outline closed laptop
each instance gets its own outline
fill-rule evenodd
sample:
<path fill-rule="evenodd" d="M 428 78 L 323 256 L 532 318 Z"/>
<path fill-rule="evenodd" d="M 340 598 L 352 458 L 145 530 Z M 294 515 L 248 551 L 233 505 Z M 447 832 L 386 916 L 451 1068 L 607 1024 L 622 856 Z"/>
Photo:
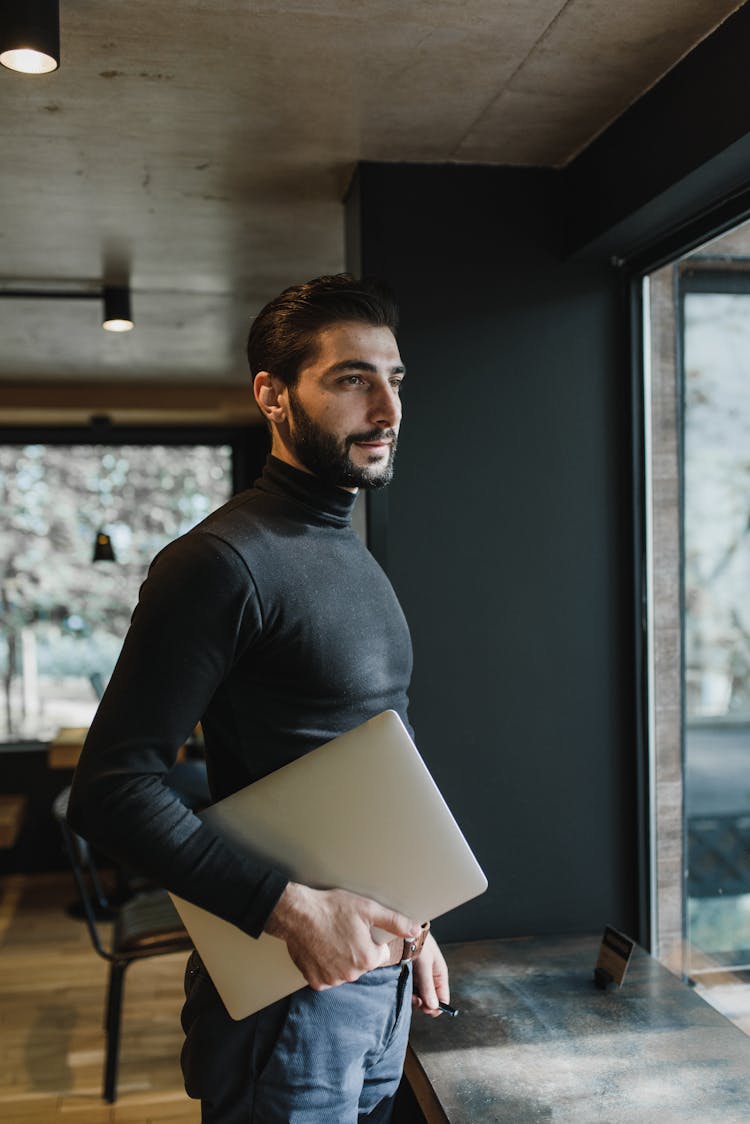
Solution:
<path fill-rule="evenodd" d="M 486 890 L 487 881 L 398 714 L 387 711 L 207 809 L 201 816 L 238 849 L 260 858 L 295 881 L 317 888 L 343 888 L 373 899 L 417 921 L 430 921 Z M 256 940 L 229 923 L 173 894 L 172 899 L 230 1015 L 238 1020 L 305 985 L 304 978 L 288 956 L 285 943 L 264 933 Z"/>

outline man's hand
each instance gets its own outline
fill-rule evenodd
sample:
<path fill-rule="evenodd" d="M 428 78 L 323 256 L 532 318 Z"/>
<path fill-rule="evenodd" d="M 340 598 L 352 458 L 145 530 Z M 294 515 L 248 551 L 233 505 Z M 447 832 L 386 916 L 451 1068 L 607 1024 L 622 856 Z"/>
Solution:
<path fill-rule="evenodd" d="M 264 927 L 266 932 L 285 941 L 290 957 L 302 973 L 311 988 L 319 990 L 356 980 L 365 973 L 390 962 L 391 950 L 388 944 L 378 944 L 373 939 L 371 929 L 376 927 L 403 939 L 415 939 L 421 929 L 419 924 L 367 898 L 341 890 L 317 890 L 295 883 L 289 883 Z"/>
<path fill-rule="evenodd" d="M 432 1017 L 442 1014 L 438 1006 L 439 1001 L 450 1003 L 449 977 L 447 965 L 433 936 L 429 933 L 419 956 L 413 963 L 413 994 L 412 1003 L 413 1007 Z"/>

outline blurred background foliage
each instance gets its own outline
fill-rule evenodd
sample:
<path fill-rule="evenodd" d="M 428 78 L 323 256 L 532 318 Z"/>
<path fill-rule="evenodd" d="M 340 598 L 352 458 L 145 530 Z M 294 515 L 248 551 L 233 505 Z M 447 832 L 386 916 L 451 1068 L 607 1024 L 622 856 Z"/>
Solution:
<path fill-rule="evenodd" d="M 34 445 L 0 447 L 0 664 L 3 696 L 0 707 L 0 736 L 6 738 L 50 738 L 59 725 L 86 725 L 113 667 L 150 561 L 166 543 L 184 533 L 230 496 L 232 474 L 230 446 L 54 446 Z M 111 536 L 116 562 L 92 562 L 95 535 L 101 527 Z"/>

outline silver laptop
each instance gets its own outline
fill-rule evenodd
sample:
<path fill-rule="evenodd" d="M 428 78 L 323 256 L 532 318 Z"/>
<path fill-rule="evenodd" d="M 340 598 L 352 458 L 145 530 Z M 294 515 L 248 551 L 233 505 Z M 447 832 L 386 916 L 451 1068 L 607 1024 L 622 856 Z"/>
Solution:
<path fill-rule="evenodd" d="M 485 891 L 488 882 L 397 713 L 387 711 L 207 809 L 202 814 L 234 847 L 261 859 L 296 881 L 318 888 L 342 888 L 367 896 L 419 922 L 433 919 Z M 233 925 L 172 894 L 175 905 L 231 1017 L 239 1020 L 305 985 L 304 978 L 289 957 L 284 942 L 266 934 L 255 940 Z"/>

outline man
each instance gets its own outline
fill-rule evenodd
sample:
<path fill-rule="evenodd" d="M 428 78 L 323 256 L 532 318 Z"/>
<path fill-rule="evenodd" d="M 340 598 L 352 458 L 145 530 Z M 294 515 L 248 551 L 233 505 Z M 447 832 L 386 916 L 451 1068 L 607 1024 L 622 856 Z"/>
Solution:
<path fill-rule="evenodd" d="M 212 798 L 220 799 L 388 708 L 406 716 L 412 650 L 403 614 L 385 575 L 351 529 L 350 518 L 358 487 L 383 487 L 391 478 L 401 414 L 400 391 L 404 370 L 395 337 L 397 311 L 384 286 L 339 274 L 287 289 L 260 312 L 249 333 L 248 354 L 255 397 L 272 433 L 271 455 L 259 481 L 158 555 L 144 584 L 123 650 L 91 729 L 73 785 L 69 815 L 73 827 L 110 854 L 144 871 L 178 894 L 232 922 L 254 937 L 265 931 L 283 941 L 310 986 L 242 1021 L 231 1021 L 195 953 L 186 973 L 184 1070 L 187 1092 L 202 1101 L 202 1120 L 214 1124 L 354 1124 L 356 1120 L 388 1121 L 403 1064 L 413 975 L 413 1004 L 434 1015 L 449 997 L 446 965 L 431 935 L 411 968 L 401 966 L 403 944 L 419 935 L 419 922 L 344 890 L 321 891 L 287 881 L 281 874 L 234 852 L 167 789 L 162 779 L 195 724 L 202 720 Z M 370 933 L 374 925 L 394 935 L 391 944 L 377 944 Z"/>

